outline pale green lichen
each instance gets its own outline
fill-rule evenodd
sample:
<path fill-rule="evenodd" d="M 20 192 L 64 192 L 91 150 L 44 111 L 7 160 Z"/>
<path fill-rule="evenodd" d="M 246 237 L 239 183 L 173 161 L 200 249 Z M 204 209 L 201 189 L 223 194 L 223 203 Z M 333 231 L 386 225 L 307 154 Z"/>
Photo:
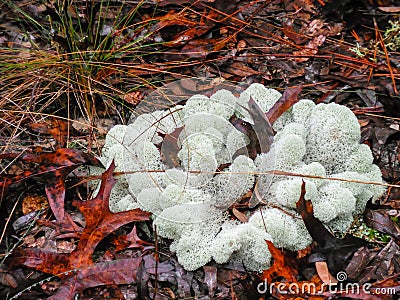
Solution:
<path fill-rule="evenodd" d="M 301 192 L 302 180 L 306 183 L 305 199 L 312 202 L 315 216 L 326 226 L 336 231 L 345 231 L 351 224 L 355 215 L 361 213 L 369 199 L 375 201 L 386 191 L 382 186 L 357 183 L 361 181 L 381 182 L 381 172 L 373 162 L 372 155 L 368 146 L 359 144 L 360 130 L 357 119 L 348 108 L 335 104 L 315 104 L 309 100 L 301 100 L 284 113 L 272 126 L 277 131 L 269 152 L 260 154 L 253 160 L 242 154 L 233 159 L 236 151 L 245 149 L 250 139 L 230 123 L 229 118 L 234 115 L 254 124 L 246 108 L 251 96 L 264 111 L 268 111 L 282 95 L 278 92 L 258 84 L 253 84 L 237 98 L 230 92 L 222 90 L 209 97 L 202 95 L 192 96 L 184 105 L 139 116 L 128 126 L 119 125 L 109 131 L 103 151 L 103 161 L 108 165 L 114 157 L 118 171 L 127 171 L 126 175 L 119 179 L 110 197 L 110 209 L 116 212 L 139 207 L 152 213 L 159 236 L 173 240 L 170 250 L 176 252 L 179 262 L 188 270 L 195 270 L 213 259 L 217 262 L 242 261 L 249 270 L 261 271 L 269 266 L 271 256 L 264 240 L 271 240 L 276 246 L 294 250 L 304 249 L 313 241 L 295 208 Z M 279 208 L 267 207 L 251 215 L 248 223 L 242 224 L 228 220 L 226 212 L 230 205 L 240 200 L 245 193 L 254 187 L 257 181 L 257 193 L 268 204 Z M 179 166 L 173 167 L 164 165 L 160 151 L 164 135 L 179 128 L 183 128 L 177 139 Z M 277 170 L 304 175 L 304 178 L 268 173 Z M 228 164 L 219 174 L 214 173 L 220 166 Z M 314 176 L 328 179 L 306 177 Z"/>

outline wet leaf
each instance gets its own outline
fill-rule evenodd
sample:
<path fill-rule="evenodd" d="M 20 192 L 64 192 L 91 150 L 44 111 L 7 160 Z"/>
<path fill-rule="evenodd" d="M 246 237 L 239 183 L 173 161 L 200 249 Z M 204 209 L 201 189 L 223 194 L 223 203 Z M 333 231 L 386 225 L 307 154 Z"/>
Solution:
<path fill-rule="evenodd" d="M 256 102 L 250 97 L 248 104 L 248 108 L 242 106 L 250 115 L 253 120 L 254 125 L 247 122 L 243 120 L 238 118 L 234 114 L 229 120 L 234 127 L 241 132 L 245 134 L 249 137 L 250 143 L 245 147 L 240 148 L 234 153 L 233 158 L 234 158 L 240 155 L 247 155 L 253 159 L 260 153 L 265 153 L 269 152 L 271 143 L 273 142 L 274 131 L 271 124 L 265 114 Z"/>
<path fill-rule="evenodd" d="M 49 122 L 43 122 L 33 123 L 26 125 L 32 130 L 41 133 L 50 135 L 56 140 L 57 144 L 57 148 L 62 148 L 66 146 L 67 138 L 69 134 L 69 122 L 53 117 L 54 118 L 51 118 Z"/>
<path fill-rule="evenodd" d="M 300 100 L 299 96 L 302 90 L 302 86 L 300 84 L 299 86 L 291 87 L 287 88 L 284 92 L 282 96 L 272 107 L 266 114 L 267 119 L 273 124 L 279 117 L 291 107 Z"/>
<path fill-rule="evenodd" d="M 318 275 L 323 282 L 328 285 L 330 285 L 338 282 L 337 279 L 332 276 L 329 271 L 327 263 L 324 261 L 317 261 L 319 262 L 315 262 L 315 265 Z"/>
<path fill-rule="evenodd" d="M 146 245 L 150 245 L 152 244 L 142 240 L 141 240 L 137 234 L 137 230 L 135 225 L 131 232 L 127 235 L 121 235 L 114 239 L 114 244 L 116 247 L 115 251 L 120 251 L 124 249 L 131 248 L 139 248 L 143 250 L 144 246 Z"/>
<path fill-rule="evenodd" d="M 348 235 L 347 235 L 342 239 L 337 238 L 331 234 L 319 220 L 314 217 L 311 201 L 306 201 L 304 197 L 306 191 L 305 186 L 305 182 L 303 181 L 300 199 L 296 204 L 296 210 L 301 215 L 307 229 L 313 239 L 317 244 L 316 251 L 321 253 L 326 256 L 329 269 L 335 274 L 340 271 L 345 269 L 348 260 L 357 249 L 367 244 L 365 240 Z"/>
<path fill-rule="evenodd" d="M 146 255 L 143 257 L 144 265 L 146 272 L 153 275 L 158 274 L 170 273 L 175 270 L 174 266 L 168 261 L 161 262 L 157 262 L 153 255 L 149 254 L 150 255 Z M 173 277 L 174 273 L 170 275 Z"/>
<path fill-rule="evenodd" d="M 305 43 L 308 39 L 308 37 L 306 35 L 298 33 L 293 27 L 293 23 L 291 22 L 286 22 L 288 23 L 283 22 L 282 25 L 282 30 L 286 37 L 287 37 L 296 44 L 299 45 Z"/>
<path fill-rule="evenodd" d="M 124 225 L 131 222 L 148 220 L 150 214 L 139 209 L 116 213 L 111 213 L 109 209 L 109 197 L 112 189 L 116 181 L 113 176 L 113 172 L 115 168 L 113 161 L 108 170 L 103 173 L 100 189 L 97 196 L 93 199 L 86 201 L 75 201 L 74 203 L 81 211 L 85 217 L 86 225 L 80 235 L 77 247 L 70 253 L 59 253 L 33 248 L 19 248 L 15 249 L 8 259 L 11 265 L 25 266 L 40 271 L 60 277 L 64 281 L 58 292 L 50 299 L 72 299 L 74 294 L 86 288 L 100 285 L 121 284 L 128 284 L 135 280 L 138 267 L 142 258 L 133 258 L 117 260 L 106 262 L 94 263 L 92 257 L 96 247 L 100 241 L 104 239 L 107 235 Z"/>
<path fill-rule="evenodd" d="M 241 62 L 233 62 L 226 70 L 226 72 L 240 77 L 251 77 L 249 76 L 260 74 L 260 72 L 255 70 L 250 67 L 245 65 Z"/>
<path fill-rule="evenodd" d="M 78 207 L 84 216 L 85 217 L 86 225 L 81 235 L 77 248 L 71 254 L 71 260 L 70 264 L 71 268 L 77 268 L 83 265 L 89 265 L 93 263 L 91 256 L 99 242 L 110 233 L 122 226 L 128 223 L 136 221 L 144 221 L 149 219 L 150 213 L 144 212 L 138 209 L 115 213 L 112 213 L 109 208 L 109 197 L 112 189 L 116 181 L 112 175 L 115 168 L 114 162 L 112 163 L 107 171 L 103 174 L 100 189 L 97 196 L 93 199 L 86 201 L 74 201 L 73 204 Z"/>
<path fill-rule="evenodd" d="M 17 281 L 12 274 L 9 273 L 8 270 L 7 266 L 3 264 L 0 264 L 0 285 L 7 286 L 14 288 L 15 288 L 18 286 L 18 282 Z"/>
<path fill-rule="evenodd" d="M 296 51 L 293 52 L 293 55 L 297 56 L 295 59 L 296 62 L 303 62 L 307 61 L 314 55 L 318 53 L 318 48 L 324 44 L 326 36 L 322 35 L 318 35 L 320 36 L 316 36 L 310 41 L 305 45 L 303 49 Z"/>
<path fill-rule="evenodd" d="M 400 229 L 398 225 L 391 218 L 387 213 L 387 210 L 383 209 L 379 209 L 381 210 L 367 210 L 366 212 L 365 219 L 366 225 L 381 232 L 386 233 L 398 240 L 400 240 Z"/>
<path fill-rule="evenodd" d="M 49 153 L 33 154 L 28 153 L 21 156 L 17 154 L 4 154 L 0 155 L 0 159 L 14 159 L 19 163 L 23 164 L 24 168 L 16 175 L 4 174 L 3 179 L 0 183 L 0 188 L 7 188 L 12 185 L 21 183 L 30 178 L 37 178 L 45 182 L 45 189 L 48 201 L 58 224 L 63 226 L 62 230 L 67 231 L 77 231 L 78 227 L 74 223 L 64 209 L 65 191 L 65 180 L 68 174 L 81 165 L 90 164 L 96 166 L 102 166 L 101 162 L 94 157 L 79 150 L 65 148 L 61 148 Z"/>
<path fill-rule="evenodd" d="M 51 300 L 66 299 L 74 299 L 76 293 L 82 292 L 86 288 L 104 285 L 109 285 L 130 284 L 136 281 L 136 273 L 142 260 L 141 256 L 136 258 L 130 258 L 98 263 L 92 266 L 86 267 L 74 272 L 65 280 L 56 293 L 47 299 Z"/>
<path fill-rule="evenodd" d="M 349 276 L 361 284 L 375 280 L 383 280 L 392 274 L 400 273 L 400 247 L 392 239 L 386 246 L 379 251 L 368 250 L 364 248 L 358 251 L 352 258 L 345 271 L 348 272 Z"/>
<path fill-rule="evenodd" d="M 375 256 L 376 255 L 375 251 L 369 249 L 369 248 L 365 246 L 360 248 L 359 248 L 354 254 L 351 260 L 345 270 L 348 276 L 348 279 L 353 281 L 357 281 L 360 275 Z"/>
<path fill-rule="evenodd" d="M 168 134 L 165 135 L 163 141 L 161 145 L 161 153 L 162 159 L 165 164 L 171 168 L 178 167 L 180 166 L 180 161 L 178 157 L 178 153 L 180 150 L 180 148 L 177 143 L 180 134 L 184 128 L 185 127 L 180 127 L 175 129 L 172 133 Z"/>
<path fill-rule="evenodd" d="M 176 34 L 168 41 L 162 44 L 167 47 L 174 47 L 186 44 L 189 41 L 204 34 L 214 26 L 214 22 L 210 21 L 212 16 L 216 13 L 210 12 L 209 19 L 197 21 L 187 18 L 184 13 L 176 13 L 173 9 L 166 14 L 166 15 L 154 18 L 154 20 L 159 21 L 152 28 L 150 31 L 155 32 L 162 30 L 160 29 L 168 30 L 168 27 L 177 26 L 183 26 L 188 28 Z"/>
<path fill-rule="evenodd" d="M 215 296 L 214 295 L 217 285 L 217 268 L 214 266 L 205 266 L 203 267 L 205 275 L 204 281 L 207 285 L 210 299 L 211 299 Z"/>
<path fill-rule="evenodd" d="M 37 211 L 33 211 L 21 217 L 20 217 L 14 221 L 12 225 L 13 229 L 17 232 L 21 230 L 25 227 L 29 226 L 33 222 L 35 222 L 35 219 L 38 219 L 41 213 Z M 46 201 L 47 203 L 47 198 Z"/>
<path fill-rule="evenodd" d="M 65 148 L 61 148 L 53 152 L 37 154 L 26 153 L 22 155 L 13 153 L 4 154 L 0 154 L 0 159 L 4 159 L 15 160 L 25 165 L 24 170 L 17 175 L 11 175 L 5 174 L 3 179 L 0 183 L 0 187 L 7 187 L 11 185 L 20 183 L 30 178 L 38 177 L 45 181 L 53 178 L 56 174 L 66 175 L 79 166 L 86 164 L 90 164 L 96 166 L 103 167 L 100 161 L 90 155 L 78 150 Z"/>
<path fill-rule="evenodd" d="M 272 266 L 268 269 L 263 271 L 262 280 L 266 280 L 269 283 L 273 282 L 276 278 L 283 277 L 287 282 L 294 283 L 298 282 L 297 280 L 298 272 L 295 268 L 296 264 L 294 258 L 290 257 L 289 256 L 288 252 L 282 251 L 278 249 L 274 246 L 272 242 L 266 241 L 268 248 L 271 253 L 273 260 Z"/>

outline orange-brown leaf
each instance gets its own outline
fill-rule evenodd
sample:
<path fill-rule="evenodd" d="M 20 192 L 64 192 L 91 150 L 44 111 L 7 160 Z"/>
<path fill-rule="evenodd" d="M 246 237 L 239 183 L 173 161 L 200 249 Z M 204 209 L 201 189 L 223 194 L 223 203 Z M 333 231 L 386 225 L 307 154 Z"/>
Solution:
<path fill-rule="evenodd" d="M 319 261 L 315 262 L 315 265 L 318 275 L 323 282 L 327 285 L 329 285 L 334 284 L 338 282 L 337 279 L 332 276 L 329 271 L 328 266 L 326 261 Z"/>
<path fill-rule="evenodd" d="M 75 294 L 82 291 L 87 288 L 104 285 L 111 285 L 130 284 L 136 281 L 136 276 L 138 268 L 142 261 L 142 257 L 126 258 L 109 262 L 99 262 L 92 266 L 86 267 L 75 272 L 64 281 L 62 286 L 58 289 L 57 293 L 48 298 L 48 300 L 69 299 L 74 299 Z"/>
<path fill-rule="evenodd" d="M 53 178 L 58 175 L 66 176 L 66 175 L 79 166 L 86 164 L 90 164 L 96 166 L 102 166 L 101 162 L 94 157 L 81 151 L 73 149 L 61 148 L 53 152 L 37 154 L 26 153 L 22 155 L 14 153 L 0 154 L 0 159 L 4 159 L 15 160 L 24 164 L 24 169 L 17 175 L 3 175 L 4 177 L 0 182 L 0 186 L 7 187 L 14 184 L 20 183 L 28 179 L 35 177 L 41 178 L 46 181 Z"/>
<path fill-rule="evenodd" d="M 65 147 L 66 145 L 67 138 L 68 134 L 69 122 L 62 120 L 61 120 L 54 117 L 50 119 L 50 122 L 41 122 L 29 124 L 28 126 L 30 129 L 40 133 L 47 134 L 51 135 L 56 141 L 57 143 L 57 147 L 60 148 Z"/>
<path fill-rule="evenodd" d="M 153 245 L 150 243 L 142 240 L 138 237 L 136 226 L 134 226 L 132 230 L 129 234 L 125 235 L 117 236 L 119 237 L 115 238 L 113 242 L 116 248 L 115 251 L 120 251 L 129 248 L 138 248 L 143 249 L 145 245 Z"/>
<path fill-rule="evenodd" d="M 89 265 L 93 264 L 92 255 L 99 242 L 109 234 L 125 224 L 136 221 L 142 221 L 149 220 L 150 214 L 137 209 L 116 213 L 112 213 L 109 208 L 109 199 L 111 191 L 116 181 L 113 176 L 113 172 L 115 168 L 114 162 L 113 161 L 109 168 L 102 175 L 102 182 L 97 196 L 93 199 L 86 201 L 74 201 L 73 204 L 76 205 L 85 217 L 86 225 L 82 233 L 77 247 L 71 254 L 71 261 L 70 266 L 73 268 L 77 268 L 85 265 Z"/>
<path fill-rule="evenodd" d="M 139 209 L 116 213 L 112 213 L 109 209 L 109 197 L 112 189 L 116 181 L 113 176 L 113 172 L 115 168 L 114 161 L 109 168 L 102 176 L 101 186 L 97 196 L 93 199 L 84 202 L 76 200 L 75 204 L 80 209 L 84 216 L 86 221 L 86 225 L 79 238 L 79 241 L 75 250 L 70 253 L 59 253 L 47 251 L 35 248 L 29 248 L 25 249 L 19 248 L 15 249 L 8 259 L 10 265 L 17 266 L 24 266 L 60 277 L 63 281 L 63 284 L 59 290 L 51 299 L 72 299 L 75 293 L 83 290 L 86 288 L 100 285 L 121 284 L 128 284 L 132 282 L 136 279 L 136 274 L 142 258 L 134 258 L 95 263 L 93 262 L 92 258 L 95 248 L 102 239 L 115 230 L 124 225 L 131 222 L 148 220 L 150 214 Z"/>
<path fill-rule="evenodd" d="M 272 124 L 286 111 L 297 102 L 299 101 L 299 94 L 300 94 L 302 90 L 302 86 L 300 85 L 298 86 L 290 87 L 285 90 L 282 96 L 272 107 L 266 114 L 267 117 L 270 123 Z"/>
<path fill-rule="evenodd" d="M 98 166 L 102 166 L 101 162 L 94 157 L 81 151 L 73 149 L 61 148 L 49 153 L 34 154 L 28 153 L 21 156 L 12 153 L 0 155 L 0 159 L 14 159 L 19 163 L 23 164 L 23 169 L 16 175 L 5 174 L 0 182 L 0 187 L 5 189 L 14 184 L 20 183 L 31 178 L 37 178 L 45 182 L 45 189 L 49 204 L 53 212 L 58 224 L 62 225 L 64 231 L 75 231 L 79 229 L 64 210 L 65 190 L 65 179 L 68 174 L 78 167 L 85 164 L 90 164 Z"/>
<path fill-rule="evenodd" d="M 268 248 L 271 253 L 273 260 L 273 265 L 268 269 L 263 271 L 262 280 L 266 281 L 270 283 L 274 281 L 274 279 L 281 277 L 285 278 L 287 282 L 294 283 L 298 283 L 297 279 L 298 271 L 294 268 L 296 260 L 294 258 L 290 257 L 288 253 L 280 250 L 275 247 L 271 241 L 266 241 Z"/>

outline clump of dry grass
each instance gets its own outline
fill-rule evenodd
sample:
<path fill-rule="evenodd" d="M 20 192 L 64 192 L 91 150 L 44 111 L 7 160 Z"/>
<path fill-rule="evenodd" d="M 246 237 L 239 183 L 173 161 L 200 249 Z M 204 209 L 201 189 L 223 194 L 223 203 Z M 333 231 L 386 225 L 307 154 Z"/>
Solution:
<path fill-rule="evenodd" d="M 1 4 L 4 18 L 15 20 L 22 29 L 14 34 L 21 36 L 22 43 L 9 42 L 7 47 L 0 48 L 0 105 L 1 109 L 0 126 L 0 141 L 1 153 L 12 150 L 21 150 L 21 146 L 28 145 L 32 135 L 28 134 L 25 124 L 36 123 L 51 116 L 55 116 L 69 120 L 82 117 L 88 125 L 90 137 L 97 117 L 115 115 L 124 111 L 126 104 L 123 99 L 125 94 L 147 84 L 147 80 L 136 75 L 143 62 L 141 58 L 151 42 L 149 38 L 152 33 L 147 33 L 146 28 L 151 25 L 151 20 L 142 22 L 137 14 L 144 1 L 133 4 L 120 3 L 115 4 L 110 1 L 91 2 L 55 1 L 41 9 L 46 11 L 38 15 L 29 10 L 20 2 L 6 1 Z"/>

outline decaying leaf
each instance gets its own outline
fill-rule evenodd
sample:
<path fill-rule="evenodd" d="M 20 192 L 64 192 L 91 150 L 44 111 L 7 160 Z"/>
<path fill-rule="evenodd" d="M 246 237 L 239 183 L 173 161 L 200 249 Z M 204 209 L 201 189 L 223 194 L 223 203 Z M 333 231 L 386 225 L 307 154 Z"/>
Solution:
<path fill-rule="evenodd" d="M 374 280 L 383 280 L 388 277 L 392 273 L 396 274 L 400 273 L 400 247 L 392 239 L 386 246 L 379 251 L 371 250 L 365 247 L 357 251 L 353 256 L 350 262 L 345 270 L 351 280 L 355 280 L 361 284 Z"/>
<path fill-rule="evenodd" d="M 135 225 L 132 230 L 129 234 L 125 235 L 121 235 L 114 239 L 114 244 L 116 247 L 116 251 L 120 251 L 124 249 L 131 248 L 139 248 L 143 250 L 144 246 L 148 245 L 152 245 L 151 244 L 147 242 L 140 239 L 137 233 L 137 230 Z"/>
<path fill-rule="evenodd" d="M 344 270 L 347 264 L 347 261 L 356 250 L 368 243 L 364 240 L 350 235 L 347 235 L 342 239 L 337 238 L 331 234 L 319 220 L 314 217 L 311 201 L 306 201 L 304 197 L 306 191 L 305 188 L 305 183 L 303 180 L 301 195 L 296 205 L 297 212 L 300 213 L 307 229 L 313 239 L 317 243 L 316 251 L 322 253 L 327 258 L 327 262 L 330 270 L 335 274 L 340 271 Z"/>
<path fill-rule="evenodd" d="M 142 260 L 141 256 L 136 258 L 121 259 L 108 262 L 101 262 L 91 266 L 82 268 L 75 272 L 71 272 L 70 274 L 60 287 L 55 294 L 48 298 L 49 300 L 68 299 L 74 299 L 76 293 L 82 292 L 86 288 L 104 285 L 109 285 L 130 284 L 136 282 L 136 273 Z"/>
<path fill-rule="evenodd" d="M 318 35 L 320 36 L 316 36 L 306 44 L 304 48 L 300 50 L 292 52 L 296 56 L 295 61 L 300 62 L 309 61 L 310 57 L 318 53 L 318 49 L 325 41 L 326 37 L 323 35 Z"/>
<path fill-rule="evenodd" d="M 243 223 L 247 223 L 248 222 L 248 218 L 245 214 L 241 212 L 237 209 L 235 207 L 231 209 L 233 214 L 239 221 Z"/>
<path fill-rule="evenodd" d="M 337 279 L 332 276 L 329 271 L 327 263 L 324 261 L 317 261 L 319 262 L 315 262 L 315 265 L 318 275 L 323 282 L 327 285 L 331 285 L 336 283 L 338 282 Z"/>
<path fill-rule="evenodd" d="M 48 206 L 48 202 L 46 197 L 39 195 L 36 194 L 32 195 L 28 195 L 22 199 L 22 212 L 25 216 L 26 215 L 32 212 L 47 208 Z"/>
<path fill-rule="evenodd" d="M 66 175 L 79 166 L 86 164 L 89 164 L 102 167 L 101 162 L 92 156 L 81 151 L 73 149 L 62 148 L 53 152 L 37 154 L 27 153 L 22 155 L 14 153 L 0 154 L 0 159 L 16 160 L 26 165 L 24 169 L 17 175 L 13 175 L 3 174 L 0 183 L 0 187 L 7 187 L 11 185 L 20 183 L 30 178 L 39 177 L 46 181 L 46 180 L 51 179 L 57 174 Z"/>
<path fill-rule="evenodd" d="M 69 122 L 62 120 L 52 117 L 49 122 L 43 122 L 33 123 L 26 125 L 32 130 L 41 133 L 50 135 L 55 139 L 57 143 L 56 147 L 58 148 L 62 148 L 66 146 L 67 139 L 69 132 L 69 126 L 70 126 Z"/>
<path fill-rule="evenodd" d="M 133 258 L 102 262 L 95 263 L 92 256 L 97 245 L 102 240 L 109 234 L 124 225 L 131 222 L 148 220 L 150 214 L 139 209 L 116 213 L 111 213 L 109 209 L 109 197 L 112 189 L 116 181 L 113 176 L 113 172 L 115 168 L 114 161 L 109 168 L 103 174 L 100 189 L 97 196 L 93 199 L 86 201 L 75 201 L 74 203 L 81 211 L 85 217 L 86 225 L 81 234 L 76 249 L 70 253 L 57 253 L 34 248 L 19 248 L 15 249 L 8 259 L 11 265 L 25 266 L 40 271 L 57 276 L 63 280 L 63 284 L 57 293 L 50 299 L 72 299 L 74 294 L 88 287 L 113 284 L 127 284 L 132 283 L 135 279 L 137 270 L 142 258 Z"/>
<path fill-rule="evenodd" d="M 241 62 L 233 62 L 226 70 L 226 72 L 240 77 L 249 77 L 253 75 L 260 74 L 260 72 L 255 70 L 250 67 L 245 65 Z"/>
<path fill-rule="evenodd" d="M 229 120 L 236 129 L 245 134 L 249 137 L 250 143 L 245 147 L 240 148 L 234 153 L 233 158 L 234 158 L 240 155 L 247 155 L 254 160 L 258 153 L 265 153 L 269 152 L 271 143 L 273 142 L 274 131 L 271 124 L 265 114 L 256 102 L 250 97 L 248 104 L 249 108 L 242 106 L 250 115 L 253 120 L 254 125 L 251 124 L 239 118 L 234 115 Z"/>
<path fill-rule="evenodd" d="M 81 235 L 77 248 L 71 255 L 72 262 L 69 264 L 73 268 L 80 267 L 84 265 L 92 264 L 92 255 L 98 243 L 111 232 L 128 223 L 136 221 L 144 221 L 149 219 L 150 213 L 144 212 L 139 209 L 132 210 L 116 213 L 112 213 L 109 208 L 109 199 L 111 191 L 116 181 L 112 175 L 115 168 L 114 162 L 112 163 L 106 172 L 102 176 L 101 186 L 97 196 L 93 199 L 86 201 L 74 201 L 73 204 L 78 207 L 84 216 L 85 217 L 86 225 Z"/>
<path fill-rule="evenodd" d="M 168 166 L 172 168 L 180 166 L 180 161 L 178 157 L 178 153 L 180 149 L 177 143 L 178 142 L 178 138 L 184 127 L 180 127 L 175 129 L 172 133 L 168 134 L 165 135 L 163 141 L 161 145 L 161 153 L 163 162 Z"/>
<path fill-rule="evenodd" d="M 208 287 L 209 295 L 209 296 L 211 300 L 214 296 L 215 290 L 217 286 L 217 268 L 214 266 L 204 266 L 203 268 L 205 273 L 205 277 L 204 280 Z"/>
<path fill-rule="evenodd" d="M 252 118 L 254 122 L 254 130 L 257 136 L 260 148 L 260 153 L 265 153 L 269 152 L 271 143 L 273 142 L 273 137 L 275 133 L 273 129 L 269 119 L 262 110 L 256 102 L 251 97 L 248 103 L 249 109 L 247 110 Z"/>
<path fill-rule="evenodd" d="M 157 17 L 153 19 L 158 21 L 151 29 L 150 31 L 155 32 L 159 31 L 162 29 L 167 29 L 167 27 L 176 26 L 183 26 L 187 28 L 181 32 L 175 34 L 170 41 L 164 43 L 164 46 L 170 47 L 174 47 L 186 44 L 189 41 L 193 39 L 202 35 L 212 28 L 215 23 L 211 21 L 211 17 L 205 20 L 196 21 L 189 18 L 183 13 L 176 13 L 173 9 L 163 16 Z M 215 12 L 210 12 L 211 15 L 215 16 Z"/>
<path fill-rule="evenodd" d="M 11 286 L 9 287 L 15 288 L 19 285 L 18 284 L 16 280 L 12 274 L 8 272 L 8 269 L 6 265 L 2 264 L 0 264 L 0 285 L 7 286 Z"/>
<path fill-rule="evenodd" d="M 296 283 L 299 281 L 297 280 L 298 272 L 295 266 L 295 259 L 291 257 L 290 258 L 288 253 L 280 250 L 275 247 L 272 242 L 266 241 L 268 248 L 271 253 L 273 260 L 273 265 L 269 269 L 265 270 L 262 275 L 262 279 L 270 283 L 274 281 L 277 278 L 283 277 L 286 282 L 292 283 Z"/>
<path fill-rule="evenodd" d="M 266 114 L 267 119 L 273 124 L 280 116 L 292 106 L 300 100 L 299 96 L 302 90 L 302 86 L 300 85 L 301 86 L 296 86 L 287 88 L 284 92 L 282 96 L 272 107 Z"/>
<path fill-rule="evenodd" d="M 28 153 L 21 155 L 11 153 L 0 155 L 0 159 L 14 159 L 18 162 L 24 164 L 24 169 L 17 174 L 19 175 L 3 174 L 0 183 L 0 189 L 6 189 L 12 185 L 21 183 L 31 178 L 37 178 L 45 182 L 45 190 L 49 203 L 58 224 L 64 224 L 63 231 L 74 231 L 79 230 L 64 209 L 65 189 L 65 180 L 68 174 L 81 165 L 90 164 L 96 166 L 102 166 L 101 162 L 94 157 L 79 150 L 65 148 L 61 148 L 49 153 L 34 154 Z"/>
<path fill-rule="evenodd" d="M 400 240 L 400 229 L 396 222 L 395 223 L 387 213 L 388 211 L 384 209 L 374 210 L 367 209 L 365 217 L 366 225 L 381 232 L 389 234 L 389 235 L 398 240 Z"/>

